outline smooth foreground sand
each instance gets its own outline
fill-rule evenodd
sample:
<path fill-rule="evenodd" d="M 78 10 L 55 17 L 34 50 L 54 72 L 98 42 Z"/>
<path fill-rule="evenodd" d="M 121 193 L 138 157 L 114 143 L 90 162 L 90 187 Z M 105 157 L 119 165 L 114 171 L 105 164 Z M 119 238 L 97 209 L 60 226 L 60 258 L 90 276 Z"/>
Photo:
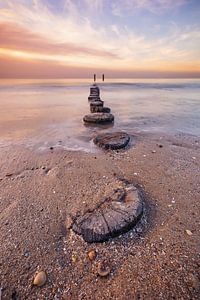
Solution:
<path fill-rule="evenodd" d="M 178 136 L 174 137 L 138 135 L 135 139 L 135 146 L 124 151 L 89 153 L 68 151 L 57 149 L 40 152 L 19 146 L 3 148 L 0 153 L 0 281 L 1 299 L 130 299 L 198 299 L 200 295 L 199 277 L 200 263 L 199 257 L 200 235 L 200 140 L 194 137 Z M 142 186 L 145 192 L 145 214 L 137 227 L 122 236 L 101 244 L 88 244 L 65 226 L 66 220 L 70 214 L 74 215 L 96 205 L 98 201 L 114 188 L 120 186 L 122 179 Z M 47 274 L 47 283 L 42 287 L 32 286 L 34 273 L 38 270 L 44 270 Z M 106 259 L 111 269 L 111 274 L 105 278 L 97 276 L 97 263 Z M 91 262 L 87 254 L 90 249 L 96 249 L 97 258 Z"/>

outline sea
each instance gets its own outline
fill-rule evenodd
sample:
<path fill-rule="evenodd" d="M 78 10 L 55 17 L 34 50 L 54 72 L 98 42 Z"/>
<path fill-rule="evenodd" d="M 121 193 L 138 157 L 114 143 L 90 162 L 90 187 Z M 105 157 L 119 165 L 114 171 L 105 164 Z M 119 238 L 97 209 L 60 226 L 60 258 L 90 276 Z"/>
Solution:
<path fill-rule="evenodd" d="M 113 124 L 101 126 L 97 125 L 89 126 L 84 125 L 83 120 L 84 115 L 90 113 L 88 98 L 90 87 L 93 83 L 91 79 L 52 79 L 48 80 L 40 79 L 35 80 L 11 79 L 0 79 L 0 147 L 5 147 L 14 144 L 18 144 L 43 150 L 49 147 L 60 147 L 71 150 L 77 150 L 92 151 L 94 146 L 92 142 L 93 137 L 100 132 L 113 131 L 125 131 L 131 134 L 147 133 L 152 134 L 156 133 L 161 134 L 185 134 L 200 137 L 200 79 L 113 79 L 109 78 L 102 82 L 96 82 L 100 88 L 100 97 L 104 102 L 104 106 L 111 108 L 112 115 L 114 113 L 115 120 Z"/>

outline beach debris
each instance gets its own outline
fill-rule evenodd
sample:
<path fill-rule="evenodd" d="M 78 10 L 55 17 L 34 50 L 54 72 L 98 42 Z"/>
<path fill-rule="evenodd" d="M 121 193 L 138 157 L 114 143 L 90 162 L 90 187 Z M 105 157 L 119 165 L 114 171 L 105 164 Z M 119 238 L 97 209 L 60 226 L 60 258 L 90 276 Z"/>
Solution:
<path fill-rule="evenodd" d="M 100 277 L 106 277 L 110 274 L 111 270 L 111 269 L 107 261 L 105 260 L 103 261 L 98 263 L 97 268 L 97 272 Z"/>
<path fill-rule="evenodd" d="M 49 147 L 50 150 L 54 150 L 54 147 L 50 146 L 52 147 Z"/>
<path fill-rule="evenodd" d="M 103 242 L 122 233 L 126 232 L 133 227 L 134 227 L 142 215 L 143 211 L 143 201 L 142 196 L 139 190 L 133 185 L 130 185 L 124 188 L 120 188 L 116 189 L 99 203 L 97 205 L 93 210 L 89 210 L 85 212 L 82 216 L 75 218 L 73 223 L 72 228 L 76 233 L 82 236 L 85 241 L 90 243 L 95 242 Z"/>
<path fill-rule="evenodd" d="M 108 123 L 112 123 L 114 120 L 114 116 L 110 113 L 90 113 L 92 114 L 85 115 L 83 119 L 84 122 L 86 123 L 103 124 Z"/>
<path fill-rule="evenodd" d="M 186 232 L 190 237 L 193 233 L 189 230 L 187 228 Z"/>
<path fill-rule="evenodd" d="M 156 150 L 152 150 L 152 153 L 156 153 Z"/>
<path fill-rule="evenodd" d="M 104 149 L 109 149 L 114 150 L 123 148 L 127 146 L 130 140 L 130 136 L 127 133 L 123 132 L 112 132 L 110 133 L 105 133 L 97 135 L 93 140 L 94 143 L 100 147 Z"/>
<path fill-rule="evenodd" d="M 91 261 L 95 260 L 97 254 L 95 250 L 93 249 L 92 249 L 88 251 L 88 257 Z"/>
<path fill-rule="evenodd" d="M 4 176 L 9 177 L 13 176 L 13 173 L 8 173 Z"/>
<path fill-rule="evenodd" d="M 47 278 L 46 273 L 43 271 L 39 271 L 41 272 L 37 272 L 34 277 L 33 285 L 39 286 L 39 287 L 43 286 L 46 282 Z"/>

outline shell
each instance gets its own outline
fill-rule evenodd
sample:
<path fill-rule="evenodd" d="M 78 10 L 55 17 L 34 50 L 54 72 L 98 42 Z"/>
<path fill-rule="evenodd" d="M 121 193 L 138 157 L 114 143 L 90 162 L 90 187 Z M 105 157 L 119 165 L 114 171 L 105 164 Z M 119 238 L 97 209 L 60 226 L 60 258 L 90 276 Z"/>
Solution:
<path fill-rule="evenodd" d="M 45 272 L 43 271 L 39 271 L 41 272 L 36 273 L 34 278 L 33 285 L 39 286 L 39 287 L 44 285 L 46 283 L 47 277 Z"/>
<path fill-rule="evenodd" d="M 192 234 L 193 233 L 189 230 L 186 230 L 186 232 L 190 237 Z"/>
<path fill-rule="evenodd" d="M 98 275 L 102 277 L 106 277 L 110 274 L 111 270 L 111 269 L 106 261 L 102 261 L 104 262 L 99 262 L 97 268 Z"/>

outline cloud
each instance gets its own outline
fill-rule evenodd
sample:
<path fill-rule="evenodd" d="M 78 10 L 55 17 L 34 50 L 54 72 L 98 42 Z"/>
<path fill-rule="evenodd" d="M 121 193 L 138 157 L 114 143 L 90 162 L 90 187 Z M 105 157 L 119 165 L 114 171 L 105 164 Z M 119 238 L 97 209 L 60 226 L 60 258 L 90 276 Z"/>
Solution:
<path fill-rule="evenodd" d="M 48 40 L 48 39 L 38 34 L 34 33 L 29 30 L 12 23 L 0 23 L 0 44 L 1 48 L 5 48 L 7 49 L 27 51 L 46 54 L 60 54 L 64 55 L 75 54 L 82 54 L 96 56 L 101 56 L 116 57 L 113 53 L 106 51 L 95 49 L 80 47 L 67 43 L 60 43 Z"/>
<path fill-rule="evenodd" d="M 95 1 L 91 9 L 89 0 L 78 1 L 66 0 L 64 2 L 62 13 L 55 12 L 51 6 L 46 1 L 30 0 L 23 1 L 17 0 L 5 0 L 3 6 L 0 0 L 0 54 L 3 59 L 9 57 L 13 59 L 40 62 L 57 62 L 59 66 L 69 66 L 89 68 L 100 68 L 116 70 L 132 71 L 145 70 L 171 71 L 180 70 L 200 70 L 199 53 L 200 45 L 199 38 L 200 30 L 198 26 L 184 26 L 180 27 L 175 23 L 170 23 L 168 29 L 162 37 L 149 37 L 145 34 L 136 34 L 133 29 L 122 24 L 118 24 L 111 20 L 109 24 L 98 26 L 94 23 L 93 18 L 90 18 L 90 14 L 94 15 L 90 9 L 99 11 L 100 16 L 104 17 L 105 12 L 104 9 L 105 1 Z M 164 10 L 172 8 L 172 0 L 157 0 L 153 1 L 147 0 L 136 1 L 126 0 L 123 1 L 119 0 L 113 2 L 125 7 L 134 2 L 135 7 L 151 10 L 157 2 L 158 8 L 160 2 L 160 9 Z M 185 1 L 177 0 L 176 5 L 182 5 Z M 80 12 L 81 9 L 88 12 L 83 15 Z"/>
<path fill-rule="evenodd" d="M 184 5 L 190 1 L 186 0 L 175 0 L 177 1 L 171 0 L 114 0 L 112 3 L 112 10 L 113 14 L 117 16 L 121 16 L 128 13 L 128 14 L 132 14 L 133 13 L 137 10 L 146 10 L 152 13 L 157 14 L 162 14 L 168 11 Z"/>

